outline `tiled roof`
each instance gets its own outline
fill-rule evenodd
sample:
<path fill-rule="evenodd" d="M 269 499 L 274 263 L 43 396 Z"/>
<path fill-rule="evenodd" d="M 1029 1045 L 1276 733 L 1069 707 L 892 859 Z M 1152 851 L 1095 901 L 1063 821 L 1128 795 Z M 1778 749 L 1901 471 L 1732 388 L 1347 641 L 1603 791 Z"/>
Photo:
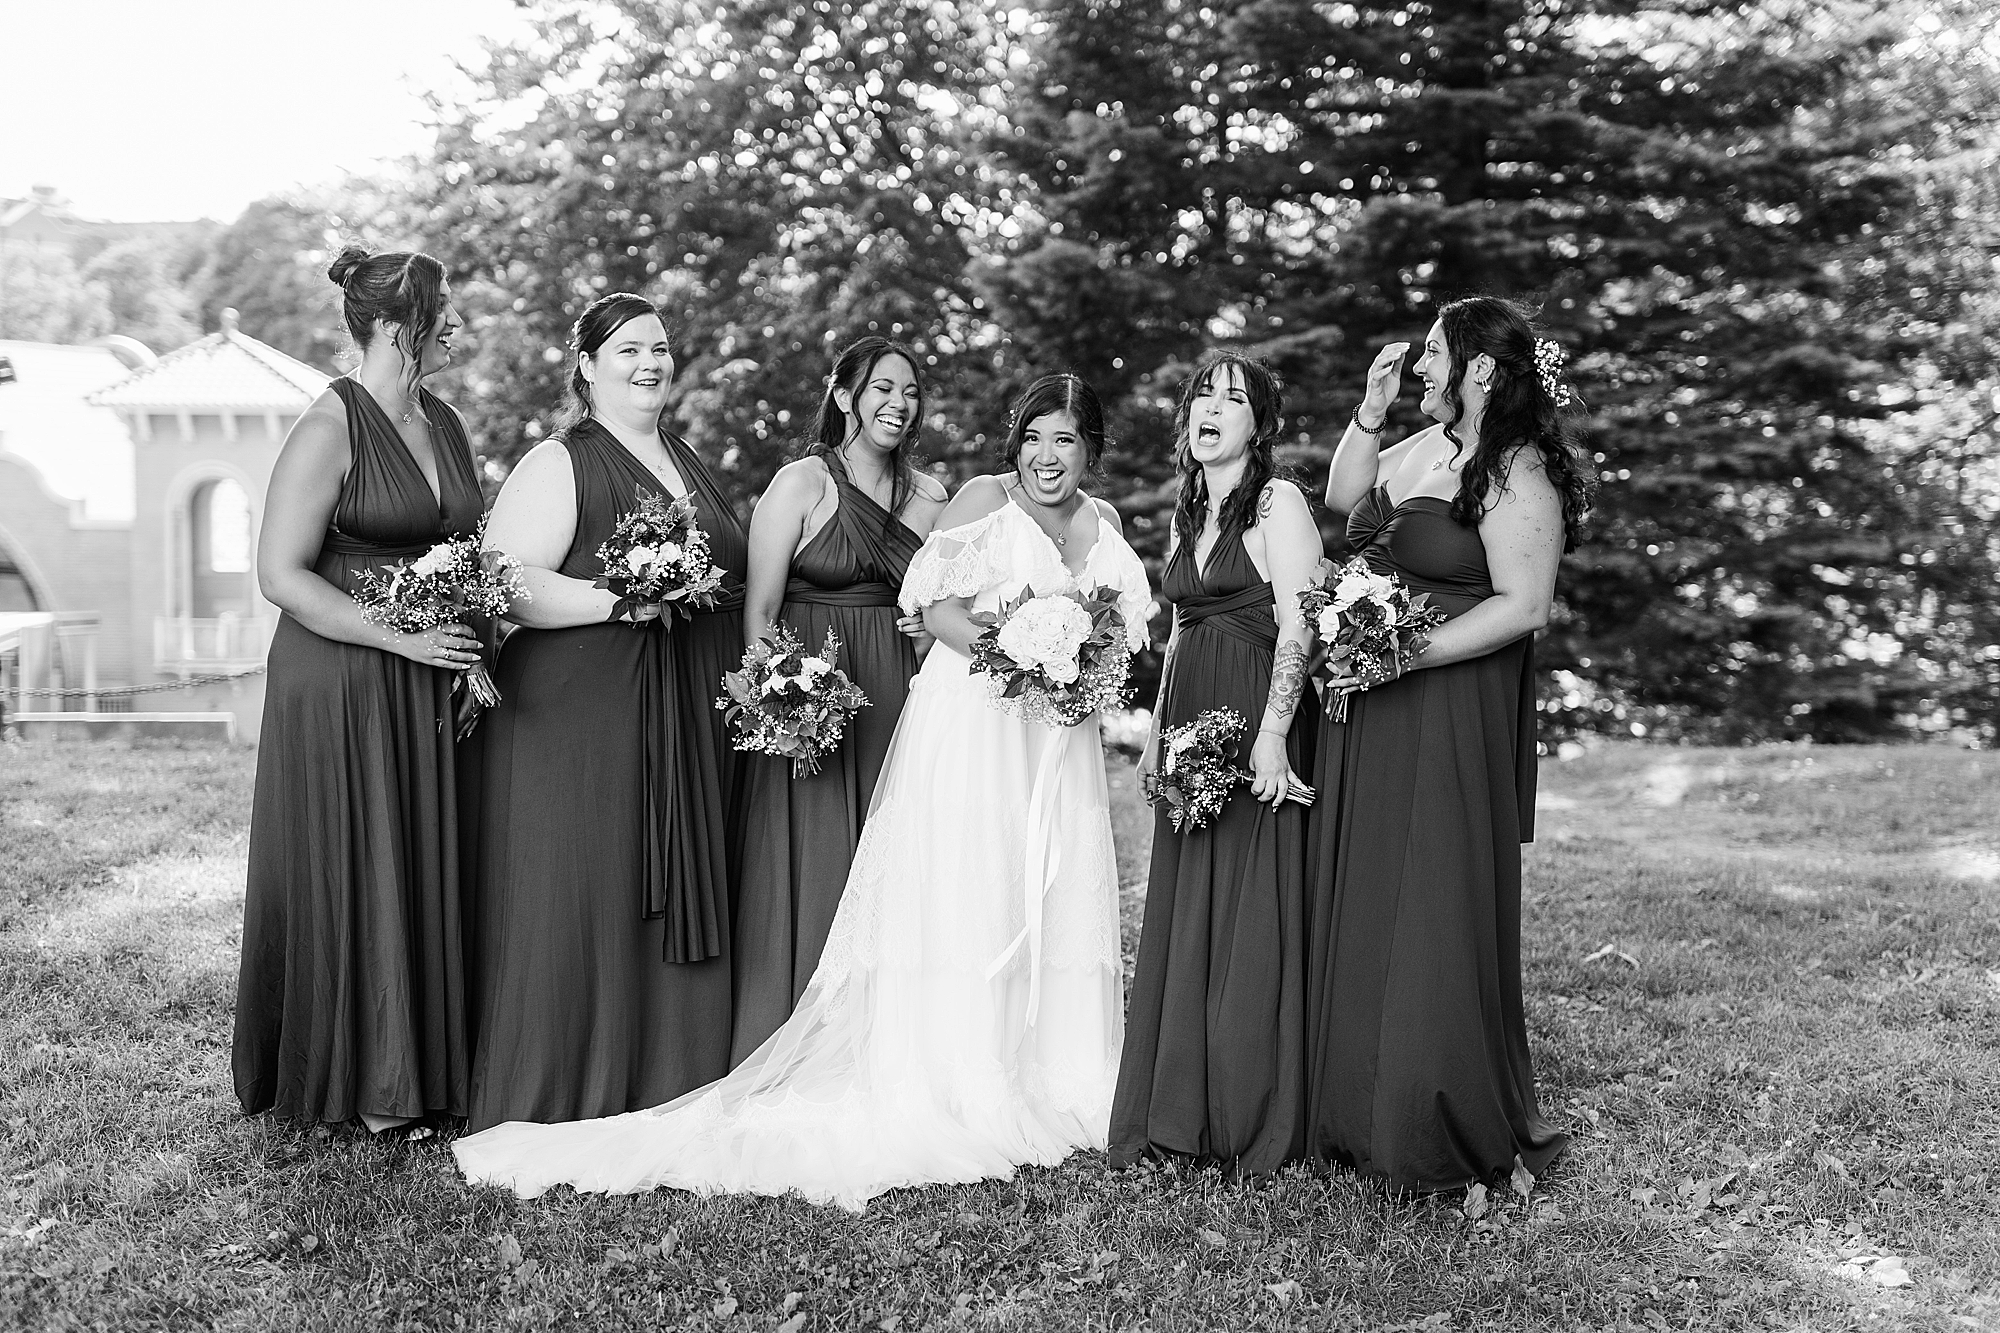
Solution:
<path fill-rule="evenodd" d="M 170 353 L 87 399 L 94 405 L 123 409 L 184 410 L 301 411 L 326 389 L 330 379 L 321 372 L 233 329 L 233 321 L 226 320 L 224 329 Z"/>

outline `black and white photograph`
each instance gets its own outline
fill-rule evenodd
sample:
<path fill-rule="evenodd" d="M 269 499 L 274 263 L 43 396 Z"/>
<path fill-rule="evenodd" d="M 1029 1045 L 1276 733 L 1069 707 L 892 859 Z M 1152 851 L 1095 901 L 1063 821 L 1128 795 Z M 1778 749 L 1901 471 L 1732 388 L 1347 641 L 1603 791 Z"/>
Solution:
<path fill-rule="evenodd" d="M 0 1325 L 42 1331 L 1104 1331 L 2000 1333 L 2000 6 L 1977 0 L 75 0 L 0 9 Z"/>

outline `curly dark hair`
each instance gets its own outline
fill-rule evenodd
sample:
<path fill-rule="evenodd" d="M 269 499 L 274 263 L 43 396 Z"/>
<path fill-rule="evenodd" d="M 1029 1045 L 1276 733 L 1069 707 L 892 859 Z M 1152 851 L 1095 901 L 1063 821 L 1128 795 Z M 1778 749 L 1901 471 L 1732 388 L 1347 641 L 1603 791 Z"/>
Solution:
<path fill-rule="evenodd" d="M 1561 500 L 1566 551 L 1573 549 L 1590 511 L 1597 484 L 1597 474 L 1537 365 L 1535 312 L 1516 301 L 1482 295 L 1449 302 L 1439 310 L 1449 373 L 1439 392 L 1452 413 L 1443 429 L 1456 448 L 1453 458 L 1467 446 L 1455 430 L 1465 416 L 1461 388 L 1470 361 L 1484 353 L 1496 364 L 1474 454 L 1465 468 L 1450 512 L 1461 526 L 1476 527 L 1484 514 L 1489 493 L 1497 486 L 1504 489 L 1513 460 L 1522 447 L 1534 447 Z"/>
<path fill-rule="evenodd" d="M 1253 433 L 1243 474 L 1230 494 L 1222 499 L 1219 520 L 1220 530 L 1254 527 L 1259 499 L 1267 483 L 1278 474 L 1273 449 L 1283 426 L 1283 383 L 1277 373 L 1263 361 L 1235 352 L 1221 351 L 1208 354 L 1183 386 L 1176 408 L 1174 430 L 1175 466 L 1181 482 L 1173 522 L 1178 541 L 1193 551 L 1207 517 L 1209 501 L 1205 472 L 1193 457 L 1188 434 L 1193 401 L 1218 375 L 1234 370 L 1243 386 L 1253 413 Z"/>

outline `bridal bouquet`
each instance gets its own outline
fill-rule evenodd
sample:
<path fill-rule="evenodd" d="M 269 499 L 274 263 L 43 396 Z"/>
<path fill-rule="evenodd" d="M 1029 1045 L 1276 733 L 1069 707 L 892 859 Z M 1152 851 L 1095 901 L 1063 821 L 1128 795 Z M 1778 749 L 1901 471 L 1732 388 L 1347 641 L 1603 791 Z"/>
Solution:
<path fill-rule="evenodd" d="M 1298 596 L 1301 611 L 1316 630 L 1325 648 L 1324 663 L 1328 668 L 1342 668 L 1359 682 L 1355 689 L 1369 689 L 1399 677 L 1429 644 L 1429 630 L 1446 620 L 1444 611 L 1432 605 L 1427 594 L 1412 594 L 1395 575 L 1375 573 L 1363 557 L 1357 556 L 1305 587 Z M 1345 722 L 1350 689 L 1341 691 L 1332 706 L 1333 721 Z"/>
<path fill-rule="evenodd" d="M 735 731 L 734 749 L 791 758 L 794 779 L 817 773 L 821 758 L 839 745 L 849 719 L 870 701 L 836 665 L 840 642 L 830 628 L 819 656 L 808 656 L 798 635 L 787 626 L 777 625 L 746 650 L 740 668 L 723 676 L 724 693 L 714 701 Z"/>
<path fill-rule="evenodd" d="M 972 666 L 993 678 L 994 698 L 1027 721 L 1060 727 L 1074 726 L 1098 711 L 1120 705 L 1125 697 L 1131 659 L 1116 591 L 1110 588 L 1039 595 L 1028 585 L 1014 601 L 1002 604 L 998 612 L 976 612 L 970 618 L 984 629 L 971 646 Z"/>
<path fill-rule="evenodd" d="M 613 612 L 614 620 L 643 605 L 658 603 L 668 610 L 662 619 L 671 620 L 671 608 L 692 619 L 693 609 L 713 607 L 723 576 L 711 560 L 707 534 L 698 526 L 693 499 L 686 496 L 671 499 L 639 490 L 637 507 L 620 516 L 610 537 L 600 545 L 596 554 L 605 571 L 593 585 L 612 590 L 619 596 Z"/>
<path fill-rule="evenodd" d="M 1159 738 L 1159 764 L 1152 794 L 1154 803 L 1165 802 L 1175 833 L 1203 829 L 1219 815 L 1237 784 L 1250 778 L 1250 774 L 1236 762 L 1246 719 L 1233 708 L 1217 708 L 1204 711 L 1193 720 L 1167 729 Z"/>
<path fill-rule="evenodd" d="M 474 535 L 440 542 L 414 560 L 382 570 L 366 570 L 357 576 L 354 597 L 366 622 L 393 630 L 419 633 L 474 617 L 496 617 L 506 612 L 513 603 L 530 599 L 517 560 L 497 550 L 483 549 L 484 521 Z M 483 707 L 498 705 L 502 697 L 483 664 L 475 664 L 461 673 L 467 687 Z"/>

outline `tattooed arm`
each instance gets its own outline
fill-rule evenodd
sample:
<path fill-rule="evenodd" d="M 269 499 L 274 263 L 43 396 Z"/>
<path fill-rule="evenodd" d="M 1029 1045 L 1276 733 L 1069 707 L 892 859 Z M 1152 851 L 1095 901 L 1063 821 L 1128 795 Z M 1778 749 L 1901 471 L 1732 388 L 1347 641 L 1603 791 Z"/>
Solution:
<path fill-rule="evenodd" d="M 1246 548 L 1273 585 L 1278 634 L 1266 704 L 1251 751 L 1252 789 L 1257 798 L 1277 804 L 1288 798 L 1309 804 L 1314 794 L 1290 769 L 1286 743 L 1293 719 L 1308 683 L 1307 667 L 1313 632 L 1298 608 L 1298 596 L 1322 555 L 1320 537 L 1302 493 L 1289 481 L 1268 482 L 1260 499 L 1257 526 L 1246 534 Z"/>

